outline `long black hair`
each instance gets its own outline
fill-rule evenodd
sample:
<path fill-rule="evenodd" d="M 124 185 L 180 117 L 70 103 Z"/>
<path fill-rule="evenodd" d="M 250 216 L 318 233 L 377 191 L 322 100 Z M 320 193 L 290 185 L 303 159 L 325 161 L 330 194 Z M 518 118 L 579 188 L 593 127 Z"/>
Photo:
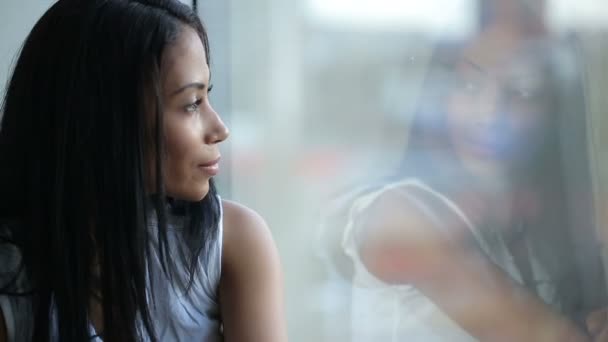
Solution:
<path fill-rule="evenodd" d="M 25 41 L 11 77 L 3 103 L 0 137 L 0 217 L 3 234 L 0 247 L 17 248 L 21 255 L 21 264 L 13 271 L 28 278 L 29 288 L 16 294 L 14 283 L 0 284 L 0 294 L 31 296 L 34 313 L 33 340 L 47 342 L 53 324 L 49 314 L 53 309 L 57 324 L 56 336 L 61 341 L 83 341 L 89 339 L 90 298 L 98 298 L 103 309 L 103 338 L 109 341 L 135 341 L 147 334 L 152 340 L 156 338 L 150 312 L 153 299 L 149 302 L 150 241 L 158 241 L 161 265 L 166 276 L 173 279 L 175 265 L 185 266 L 189 272 L 186 281 L 189 287 L 197 273 L 199 258 L 208 254 L 210 244 L 216 236 L 221 207 L 212 182 L 207 196 L 199 202 L 184 202 L 168 198 L 164 191 L 162 161 L 164 152 L 160 70 L 162 54 L 176 39 L 185 25 L 194 28 L 204 45 L 209 65 L 209 45 L 206 32 L 199 18 L 190 8 L 175 0 L 58 0 L 39 20 Z M 183 233 L 187 248 L 174 262 L 169 257 L 167 234 L 168 216 L 175 207 L 187 218 Z M 149 173 L 156 174 L 153 196 L 146 188 Z M 147 228 L 151 220 L 158 226 L 158 230 Z M 149 172 L 151 160 L 155 171 Z"/>

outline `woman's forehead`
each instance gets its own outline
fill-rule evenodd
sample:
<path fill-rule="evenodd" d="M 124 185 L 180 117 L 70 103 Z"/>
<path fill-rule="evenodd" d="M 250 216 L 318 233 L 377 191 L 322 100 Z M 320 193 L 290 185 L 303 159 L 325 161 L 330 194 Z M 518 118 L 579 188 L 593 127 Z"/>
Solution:
<path fill-rule="evenodd" d="M 179 88 L 185 84 L 197 82 L 208 83 L 209 75 L 209 70 L 204 46 L 199 36 L 195 30 L 186 25 L 181 31 L 174 43 L 168 46 L 163 54 L 161 67 L 161 71 L 163 82 L 163 87 L 168 91 L 174 90 Z"/>
<path fill-rule="evenodd" d="M 472 37 L 464 47 L 462 51 L 463 57 L 486 69 L 490 69 L 509 64 L 509 61 L 519 59 L 528 51 L 530 46 L 534 46 L 542 43 L 536 37 L 522 33 L 511 27 L 500 26 L 492 28 Z"/>
<path fill-rule="evenodd" d="M 458 69 L 480 73 L 482 75 L 500 79 L 505 78 L 511 79 L 516 78 L 540 77 L 543 69 L 542 66 L 544 55 L 535 49 L 530 49 L 533 44 L 521 37 L 505 36 L 501 36 L 498 38 L 505 38 L 493 40 L 491 36 L 483 36 L 477 41 L 473 41 L 469 46 L 465 47 L 458 62 Z"/>

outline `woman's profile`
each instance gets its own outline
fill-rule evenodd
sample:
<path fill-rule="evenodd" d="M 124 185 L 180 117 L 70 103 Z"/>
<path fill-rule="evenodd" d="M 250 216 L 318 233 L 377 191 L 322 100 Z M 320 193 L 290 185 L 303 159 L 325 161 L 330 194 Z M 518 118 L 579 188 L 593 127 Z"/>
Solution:
<path fill-rule="evenodd" d="M 219 171 L 219 144 L 229 137 L 228 130 L 210 103 L 210 54 L 208 36 L 199 18 L 191 9 L 176 0 L 59 0 L 41 17 L 25 41 L 11 77 L 3 103 L 0 140 L 0 341 L 286 341 L 283 313 L 282 278 L 278 256 L 269 230 L 261 217 L 240 204 L 220 199 L 212 179 Z"/>

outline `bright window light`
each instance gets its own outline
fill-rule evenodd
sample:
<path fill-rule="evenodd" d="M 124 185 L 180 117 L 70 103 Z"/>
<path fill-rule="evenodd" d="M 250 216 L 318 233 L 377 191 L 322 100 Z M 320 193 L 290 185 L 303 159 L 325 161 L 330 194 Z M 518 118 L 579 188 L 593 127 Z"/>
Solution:
<path fill-rule="evenodd" d="M 573 29 L 591 30 L 604 29 L 608 28 L 608 6 L 605 0 L 549 0 L 547 4 L 548 13 L 547 17 L 550 27 L 556 31 L 563 31 Z"/>
<path fill-rule="evenodd" d="M 359 28 L 369 30 L 394 30 L 412 32 L 440 33 L 451 35 L 466 35 L 476 28 L 477 16 L 477 0 L 424 0 L 420 1 L 406 0 L 309 0 L 311 16 L 324 24 L 341 28 Z"/>

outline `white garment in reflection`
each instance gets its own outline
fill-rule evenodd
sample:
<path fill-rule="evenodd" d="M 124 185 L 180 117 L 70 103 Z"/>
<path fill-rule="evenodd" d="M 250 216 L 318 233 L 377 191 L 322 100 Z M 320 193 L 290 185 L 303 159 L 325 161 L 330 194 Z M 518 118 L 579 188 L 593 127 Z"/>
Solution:
<path fill-rule="evenodd" d="M 414 205 L 422 210 L 433 220 L 439 220 L 430 208 L 411 194 L 422 191 L 427 195 L 432 196 L 449 208 L 465 222 L 481 249 L 492 262 L 504 270 L 517 282 L 522 283 L 522 277 L 502 236 L 496 231 L 481 232 L 451 200 L 416 179 L 406 179 L 399 182 L 392 183 L 358 198 L 353 202 L 343 237 L 342 246 L 345 252 L 353 260 L 354 270 L 352 285 L 351 325 L 353 342 L 390 341 L 422 341 L 426 342 L 441 341 L 477 341 L 473 337 L 438 308 L 432 301 L 412 285 L 394 285 L 383 282 L 367 271 L 359 256 L 353 230 L 356 222 L 361 213 L 387 190 L 396 190 Z M 538 293 L 548 303 L 555 303 L 555 288 L 531 250 L 530 261 Z"/>

